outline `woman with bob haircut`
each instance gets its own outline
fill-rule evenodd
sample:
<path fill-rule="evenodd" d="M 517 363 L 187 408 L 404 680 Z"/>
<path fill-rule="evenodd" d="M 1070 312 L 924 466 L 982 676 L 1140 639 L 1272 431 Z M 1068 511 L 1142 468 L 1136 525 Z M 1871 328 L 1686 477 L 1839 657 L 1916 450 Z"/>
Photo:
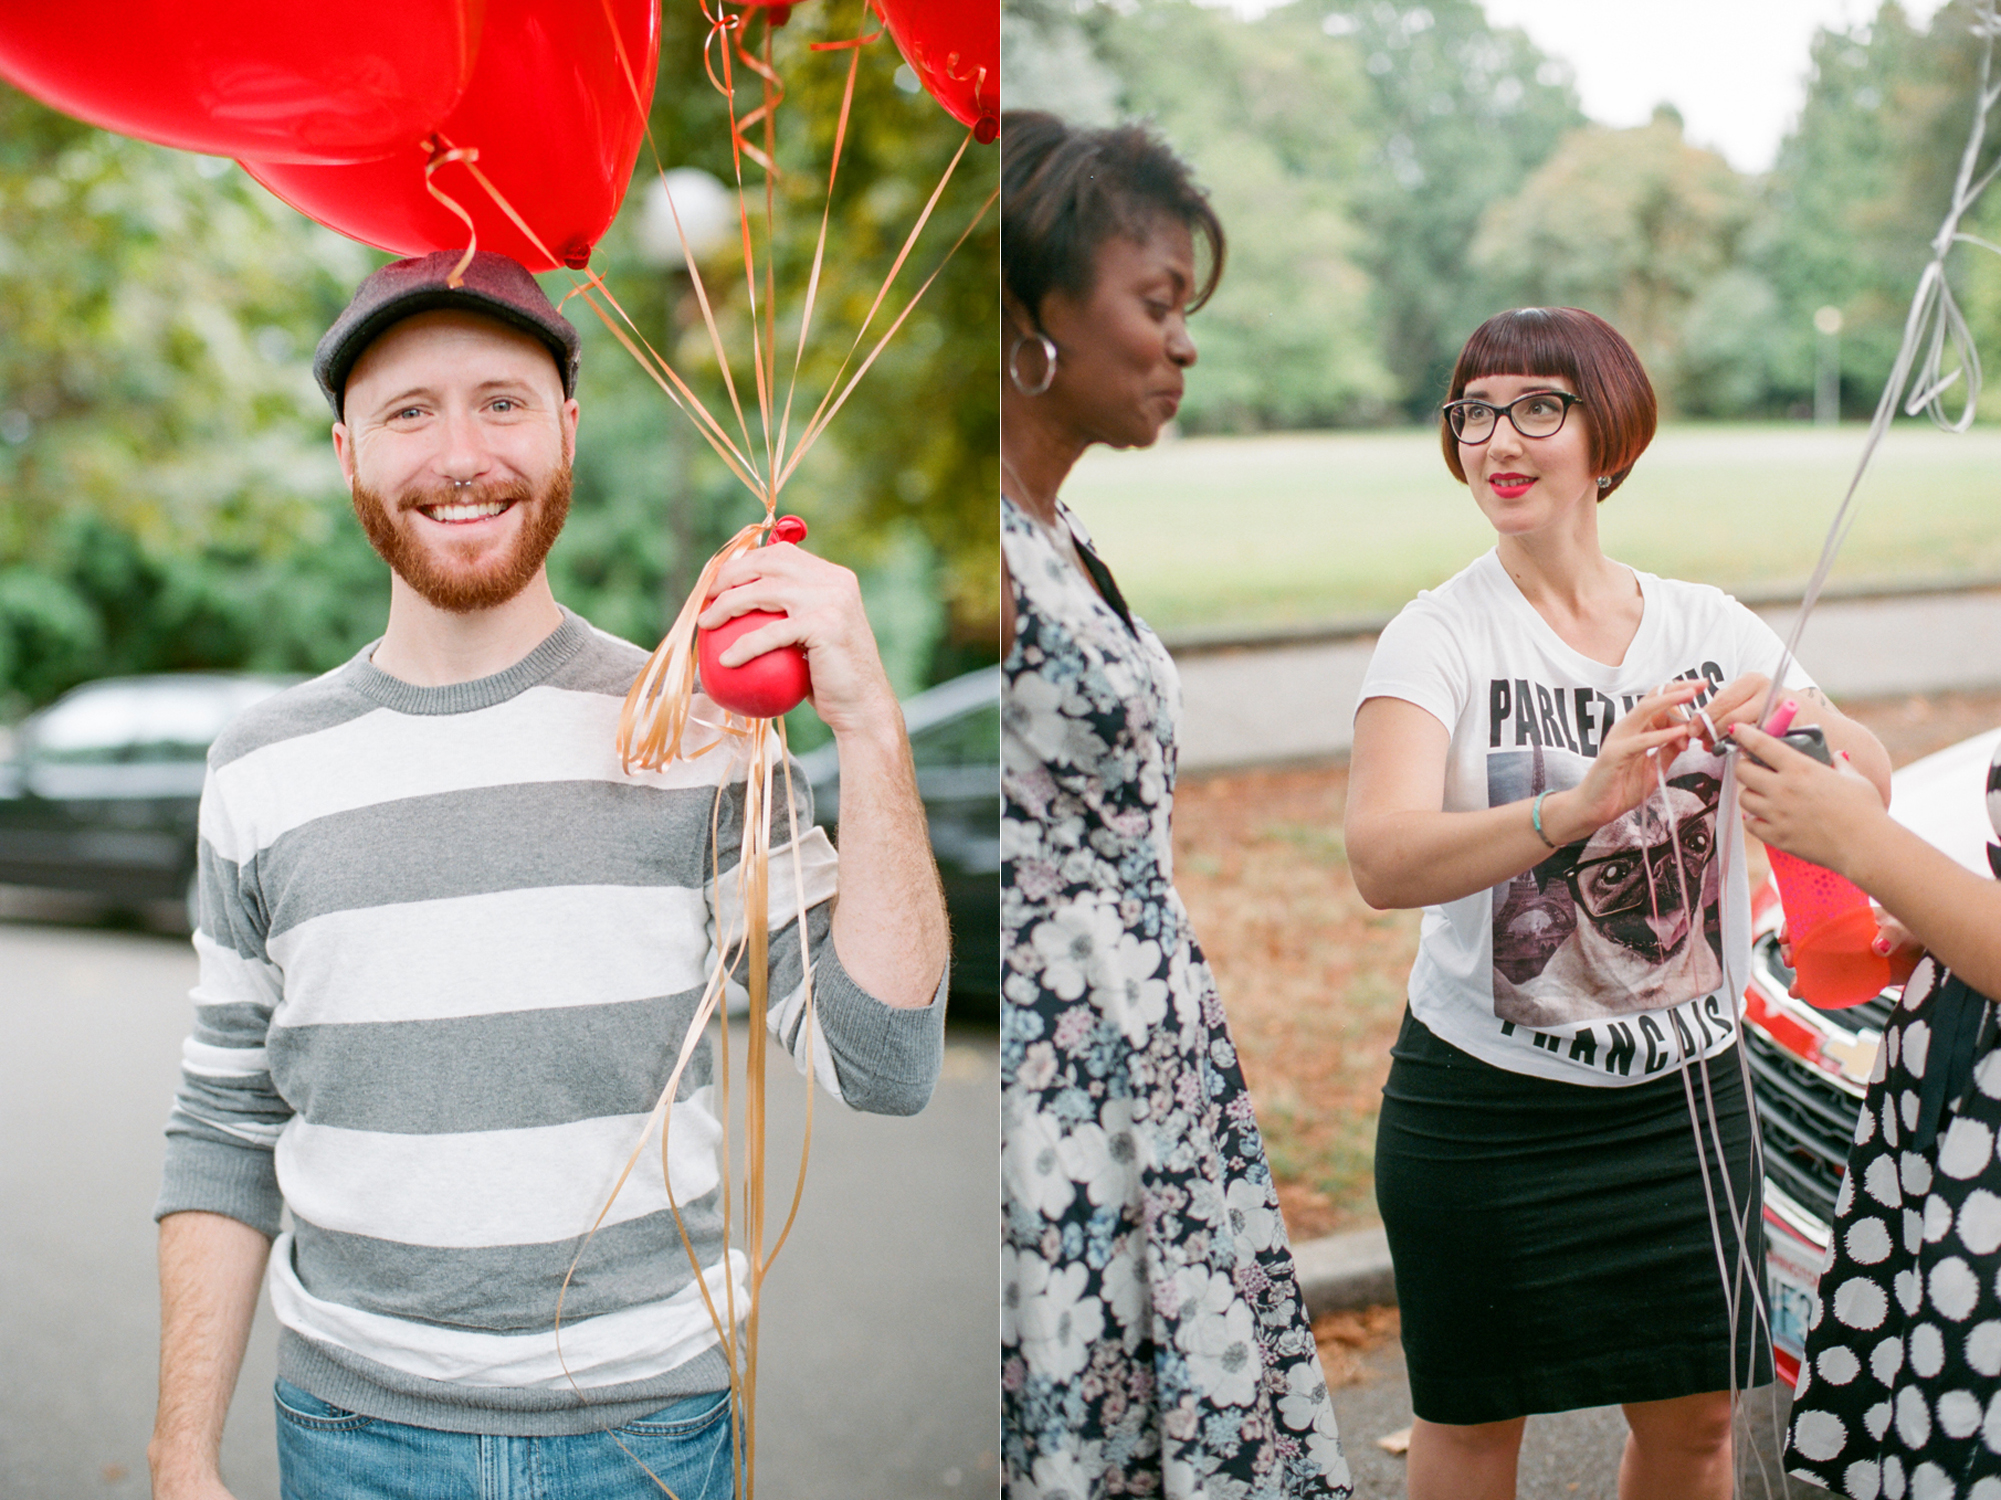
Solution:
<path fill-rule="evenodd" d="M 1607 558 L 1599 543 L 1598 506 L 1626 480 L 1656 430 L 1655 393 L 1632 347 L 1603 320 L 1583 310 L 1525 308 L 1489 318 L 1462 350 L 1440 418 L 1444 459 L 1496 531 L 1496 547 L 1406 607 L 1381 636 L 1355 715 L 1346 847 L 1359 891 L 1373 907 L 1426 910 L 1407 1008 L 1385 1088 L 1376 1151 L 1377 1193 L 1395 1267 L 1414 1413 L 1408 1472 L 1412 1500 L 1511 1497 L 1525 1415 L 1619 1402 L 1630 1427 L 1619 1476 L 1621 1499 L 1723 1497 L 1732 1493 L 1731 1390 L 1773 1378 L 1753 1303 L 1763 1264 L 1758 1179 L 1736 1045 L 1740 1003 L 1725 976 L 1749 973 L 1749 905 L 1740 826 L 1727 803 L 1718 737 L 1758 714 L 1784 646 L 1755 615 L 1715 588 L 1654 577 Z M 1870 733 L 1835 711 L 1796 666 L 1786 679 L 1802 710 L 1887 796 L 1888 758 Z"/>
<path fill-rule="evenodd" d="M 1255 1118 L 1211 977 L 1172 882 L 1170 824 L 1179 684 L 1168 652 L 1130 608 L 1057 491 L 1087 446 L 1145 447 L 1174 414 L 1195 352 L 1186 318 L 1214 290 L 1224 258 L 1224 230 L 1183 162 L 1141 127 L 1076 130 L 1050 115 L 1009 112 L 1002 120 L 1004 353 L 1002 501 L 1004 671 L 1002 880 L 1003 1468 L 1007 1500 L 1074 1500 L 1115 1494 L 1286 1500 L 1349 1495 L 1348 1473 Z"/>

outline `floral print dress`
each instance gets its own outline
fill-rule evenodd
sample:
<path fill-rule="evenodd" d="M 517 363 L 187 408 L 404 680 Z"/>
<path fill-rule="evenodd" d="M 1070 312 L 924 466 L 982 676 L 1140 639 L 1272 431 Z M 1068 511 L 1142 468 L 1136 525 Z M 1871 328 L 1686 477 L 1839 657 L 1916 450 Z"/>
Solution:
<path fill-rule="evenodd" d="M 1087 1500 L 1114 1495 L 1266 1500 L 1350 1495 L 1349 1477 L 1253 1110 L 1210 973 L 1172 883 L 1170 828 L 1179 679 L 1159 638 L 1131 615 L 1066 511 L 1103 598 L 1040 525 L 1004 498 L 1001 529 L 1017 621 L 1003 701 L 1003 1462 L 1007 1500 Z"/>

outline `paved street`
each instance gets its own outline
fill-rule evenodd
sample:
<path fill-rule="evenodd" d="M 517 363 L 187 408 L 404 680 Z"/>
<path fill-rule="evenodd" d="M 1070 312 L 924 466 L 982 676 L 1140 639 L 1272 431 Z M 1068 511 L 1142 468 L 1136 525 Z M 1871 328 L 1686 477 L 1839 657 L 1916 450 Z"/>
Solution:
<path fill-rule="evenodd" d="M 157 1338 L 151 1207 L 157 1188 L 162 1124 L 175 1080 L 195 965 L 185 938 L 0 920 L 0 1025 L 9 1039 L 7 1081 L 0 1089 L 0 1289 L 0 1495 L 10 1500 L 75 1500 L 146 1495 L 144 1450 L 154 1403 Z M 813 1156 L 799 1225 L 767 1283 L 761 1355 L 758 1492 L 785 1500 L 922 1500 L 996 1494 L 997 1081 L 993 1035 L 955 1032 L 935 1102 L 915 1121 L 856 1116 L 822 1098 L 814 1114 Z M 275 1334 L 268 1309 L 262 1310 L 225 1445 L 225 1469 L 240 1500 L 273 1500 L 276 1494 L 270 1398 Z M 780 1221 L 791 1192 L 775 1186 L 797 1155 L 803 1086 L 781 1054 L 774 1067 L 770 1198 Z"/>
<path fill-rule="evenodd" d="M 1554 1415 L 1531 1416 L 1527 1423 L 1518 1475 L 1518 1500 L 1616 1500 L 1618 1467 L 1627 1429 L 1618 1407 L 1602 1407 Z M 1377 1440 L 1409 1426 L 1411 1413 L 1401 1348 L 1394 1342 L 1362 1356 L 1366 1379 L 1333 1392 L 1344 1446 L 1354 1476 L 1356 1500 L 1401 1500 L 1406 1493 L 1404 1458 L 1385 1452 Z M 1783 1432 L 1789 1402 L 1787 1393 L 1769 1385 L 1744 1395 L 1737 1433 L 1740 1447 L 1738 1493 L 1747 1500 L 1804 1500 L 1827 1492 L 1781 1476 L 1773 1434 Z"/>

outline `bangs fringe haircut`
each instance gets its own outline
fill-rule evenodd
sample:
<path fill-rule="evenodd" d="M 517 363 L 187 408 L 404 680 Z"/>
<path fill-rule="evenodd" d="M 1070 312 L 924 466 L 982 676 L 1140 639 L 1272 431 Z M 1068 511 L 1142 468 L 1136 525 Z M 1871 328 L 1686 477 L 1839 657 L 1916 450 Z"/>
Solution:
<path fill-rule="evenodd" d="M 1590 435 L 1593 469 L 1613 481 L 1598 497 L 1600 501 L 1616 491 L 1655 435 L 1659 410 L 1653 387 L 1635 350 L 1610 324 L 1593 313 L 1575 308 L 1525 308 L 1499 313 L 1482 324 L 1468 340 L 1455 365 L 1447 401 L 1459 400 L 1470 382 L 1492 375 L 1556 376 L 1567 380 L 1581 400 Z M 1448 470 L 1462 483 L 1467 483 L 1455 436 L 1441 414 L 1441 444 Z"/>
<path fill-rule="evenodd" d="M 1140 124 L 1081 130 L 1048 113 L 1016 110 L 1001 115 L 1003 284 L 1038 323 L 1043 300 L 1057 289 L 1080 298 L 1091 292 L 1099 247 L 1114 234 L 1144 241 L 1156 216 L 1182 223 L 1208 249 L 1207 262 L 1187 309 L 1191 314 L 1207 302 L 1221 279 L 1226 252 L 1226 235 L 1205 191 L 1195 183 L 1187 164 L 1161 139 Z"/>

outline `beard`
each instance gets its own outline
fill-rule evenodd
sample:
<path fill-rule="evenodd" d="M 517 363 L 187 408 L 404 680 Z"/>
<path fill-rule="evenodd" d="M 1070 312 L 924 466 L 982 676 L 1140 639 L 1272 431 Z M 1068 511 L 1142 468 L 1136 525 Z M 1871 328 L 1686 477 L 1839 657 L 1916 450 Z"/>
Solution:
<path fill-rule="evenodd" d="M 537 489 L 524 481 L 441 492 L 405 491 L 392 502 L 357 479 L 351 492 L 354 511 L 373 548 L 400 578 L 431 605 L 451 613 L 466 614 L 497 607 L 516 597 L 539 573 L 565 522 L 571 501 L 572 477 L 567 463 L 552 472 Z M 431 546 L 420 540 L 413 528 L 434 524 L 415 514 L 421 505 L 496 502 L 528 506 L 526 521 L 507 548 L 481 556 L 452 541 L 447 528 Z"/>

